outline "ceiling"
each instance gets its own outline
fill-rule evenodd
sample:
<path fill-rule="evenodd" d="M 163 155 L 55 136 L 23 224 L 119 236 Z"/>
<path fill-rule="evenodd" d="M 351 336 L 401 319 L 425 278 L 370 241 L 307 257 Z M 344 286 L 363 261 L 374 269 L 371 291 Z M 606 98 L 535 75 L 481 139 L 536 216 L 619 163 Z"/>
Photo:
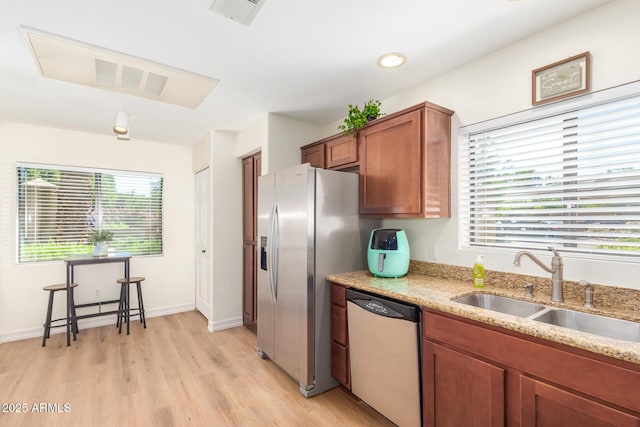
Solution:
<path fill-rule="evenodd" d="M 298 0 L 267 0 L 251 24 L 246 26 L 209 11 L 212 0 L 73 0 L 53 1 L 31 0 L 0 0 L 0 121 L 16 121 L 110 135 L 116 112 L 122 110 L 130 114 L 131 137 L 192 146 L 211 130 L 238 131 L 267 112 L 278 113 L 322 124 L 328 124 L 345 116 L 347 104 L 360 104 L 370 98 L 384 99 L 442 73 L 586 11 L 607 3 L 612 0 L 347 0 L 302 1 Z M 36 65 L 23 30 L 24 26 L 219 80 L 216 86 L 198 107 L 194 109 L 42 77 Z M 382 69 L 375 64 L 381 54 L 395 51 L 406 53 L 408 61 L 398 69 Z"/>

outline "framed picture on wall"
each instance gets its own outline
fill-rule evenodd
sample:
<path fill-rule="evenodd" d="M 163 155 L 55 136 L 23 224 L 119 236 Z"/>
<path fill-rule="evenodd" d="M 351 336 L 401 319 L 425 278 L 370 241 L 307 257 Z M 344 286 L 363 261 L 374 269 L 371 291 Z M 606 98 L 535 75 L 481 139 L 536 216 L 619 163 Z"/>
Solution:
<path fill-rule="evenodd" d="M 534 106 L 570 97 L 590 91 L 590 54 L 588 51 L 533 70 L 532 73 L 532 103 Z"/>

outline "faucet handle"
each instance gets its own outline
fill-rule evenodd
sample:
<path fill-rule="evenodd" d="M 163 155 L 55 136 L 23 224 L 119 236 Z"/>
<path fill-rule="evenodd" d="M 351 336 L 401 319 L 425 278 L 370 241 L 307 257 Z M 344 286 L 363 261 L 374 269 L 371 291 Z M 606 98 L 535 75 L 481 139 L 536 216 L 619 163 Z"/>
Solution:
<path fill-rule="evenodd" d="M 525 297 L 528 298 L 534 298 L 533 289 L 534 289 L 534 285 L 532 283 L 528 283 L 524 285 L 524 286 L 526 294 Z"/>
<path fill-rule="evenodd" d="M 585 300 L 584 307 L 589 308 L 595 308 L 594 304 L 593 303 L 593 297 L 594 291 L 593 287 L 591 283 L 585 280 L 580 280 L 578 283 L 579 285 L 584 287 L 585 289 Z"/>
<path fill-rule="evenodd" d="M 553 252 L 554 256 L 559 257 L 560 257 L 560 255 L 558 251 L 556 250 L 554 246 L 548 246 L 548 249 Z"/>

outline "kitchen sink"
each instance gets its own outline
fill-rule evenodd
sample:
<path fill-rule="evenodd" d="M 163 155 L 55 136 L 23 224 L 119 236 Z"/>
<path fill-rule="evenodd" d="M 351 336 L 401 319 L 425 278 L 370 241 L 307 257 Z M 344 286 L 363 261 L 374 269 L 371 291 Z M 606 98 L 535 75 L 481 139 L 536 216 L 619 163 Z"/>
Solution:
<path fill-rule="evenodd" d="M 480 293 L 476 293 L 452 299 L 452 301 L 485 309 L 502 313 L 523 317 L 528 317 L 546 308 L 544 305 L 496 295 Z"/>
<path fill-rule="evenodd" d="M 563 309 L 551 309 L 530 318 L 533 320 L 592 334 L 615 339 L 634 342 L 640 342 L 640 323 L 622 320 L 598 315 Z"/>

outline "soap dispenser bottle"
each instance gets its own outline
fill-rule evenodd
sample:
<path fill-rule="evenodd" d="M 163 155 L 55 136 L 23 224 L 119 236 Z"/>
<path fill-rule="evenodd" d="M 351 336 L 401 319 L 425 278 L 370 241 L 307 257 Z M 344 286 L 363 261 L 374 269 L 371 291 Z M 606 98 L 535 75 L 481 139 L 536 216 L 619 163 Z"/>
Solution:
<path fill-rule="evenodd" d="M 473 268 L 474 288 L 479 289 L 484 289 L 485 271 L 483 258 L 480 254 L 476 258 Z"/>

